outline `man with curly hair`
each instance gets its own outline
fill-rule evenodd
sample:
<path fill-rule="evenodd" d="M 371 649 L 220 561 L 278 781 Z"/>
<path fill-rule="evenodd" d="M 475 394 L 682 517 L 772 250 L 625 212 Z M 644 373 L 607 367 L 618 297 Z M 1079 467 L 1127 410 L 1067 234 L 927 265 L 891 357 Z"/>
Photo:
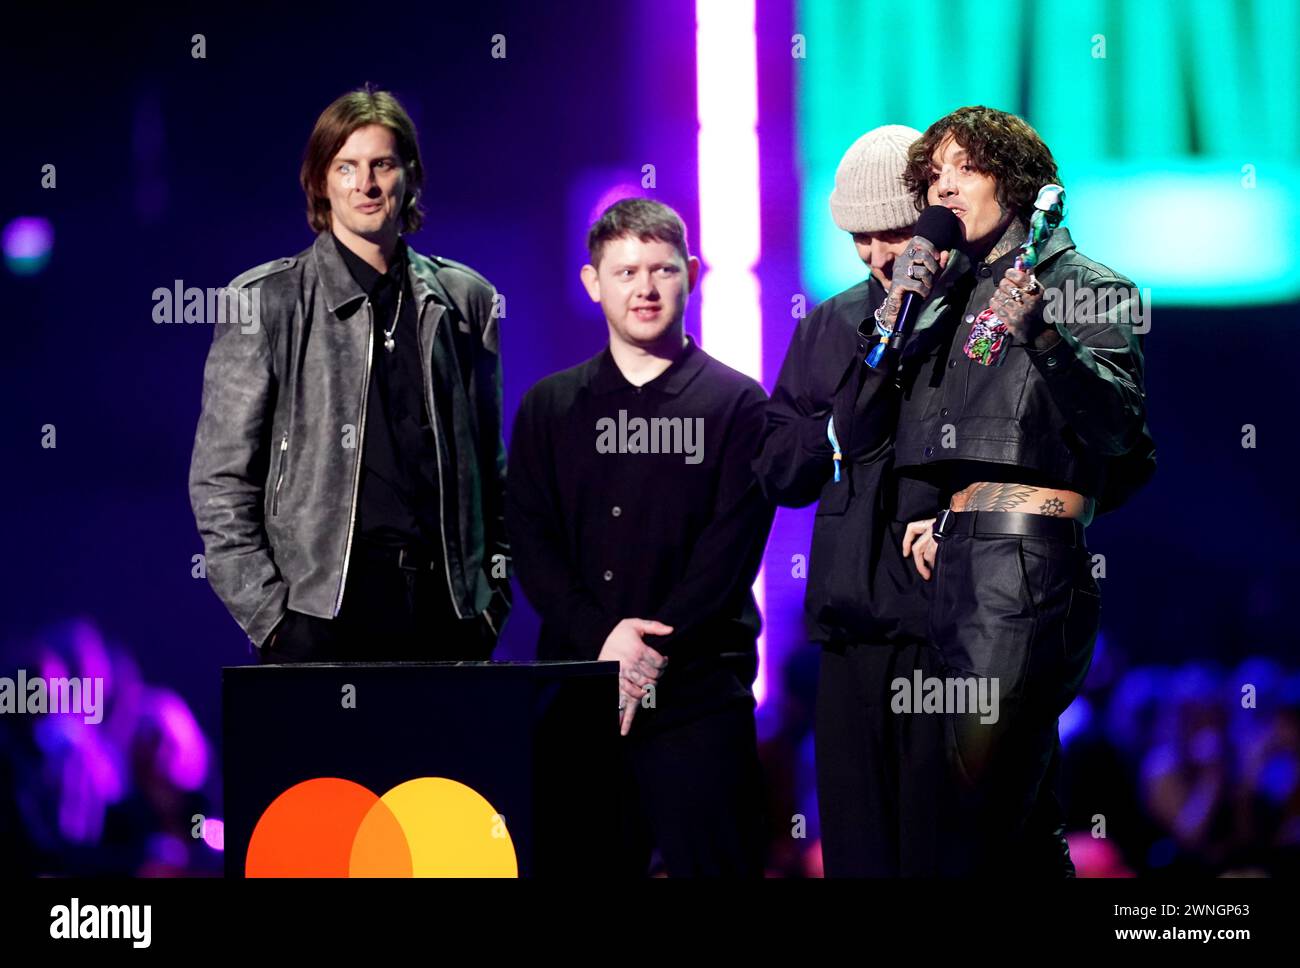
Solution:
<path fill-rule="evenodd" d="M 938 487 L 939 517 L 909 523 L 902 550 L 931 585 L 928 635 L 946 669 L 945 742 L 952 791 L 950 815 L 942 827 L 943 874 L 1073 874 L 1062 826 L 1046 851 L 1031 833 L 1033 811 L 1055 801 L 1060 752 L 1057 718 L 1074 699 L 1090 666 L 1101 601 L 1083 534 L 1094 515 L 1116 508 L 1151 476 L 1155 451 L 1146 423 L 1141 330 L 1145 315 L 1131 281 L 1079 253 L 1065 227 L 1057 227 L 1039 248 L 1032 273 L 1019 262 L 1040 188 L 1060 181 L 1053 156 L 1034 130 L 1015 115 L 981 106 L 962 108 L 934 123 L 910 149 L 905 178 L 918 206 L 944 204 L 961 222 L 962 241 L 945 262 L 924 239 L 914 239 L 895 264 L 895 280 L 880 316 L 883 327 L 893 327 L 904 291 L 930 293 L 899 367 L 903 396 L 894 453 L 900 488 Z M 1000 321 L 1006 325 L 1006 346 L 997 359 L 976 349 L 971 329 Z M 960 701 L 963 691 L 998 697 L 991 714 Z"/>

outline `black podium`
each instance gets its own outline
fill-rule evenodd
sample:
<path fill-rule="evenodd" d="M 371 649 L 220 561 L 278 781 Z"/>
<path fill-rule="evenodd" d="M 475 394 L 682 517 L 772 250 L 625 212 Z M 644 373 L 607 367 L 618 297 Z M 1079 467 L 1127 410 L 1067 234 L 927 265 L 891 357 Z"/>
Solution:
<path fill-rule="evenodd" d="M 620 812 L 617 662 L 476 663 L 271 664 L 223 669 L 225 876 L 615 876 Z"/>

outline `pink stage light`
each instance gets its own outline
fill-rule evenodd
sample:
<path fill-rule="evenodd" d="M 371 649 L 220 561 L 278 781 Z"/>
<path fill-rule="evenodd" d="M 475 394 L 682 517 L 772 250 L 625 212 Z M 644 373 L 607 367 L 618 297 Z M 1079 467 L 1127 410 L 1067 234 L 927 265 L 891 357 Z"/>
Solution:
<path fill-rule="evenodd" d="M 707 270 L 701 285 L 701 345 L 717 359 L 761 382 L 762 374 L 762 324 L 759 281 L 755 271 L 760 253 L 759 206 L 759 162 L 757 124 L 757 53 L 754 0 L 696 0 L 696 39 L 700 252 Z M 757 703 L 763 704 L 767 690 L 765 632 L 758 637 L 759 669 L 754 688 Z M 753 588 L 761 612 L 765 603 L 765 575 L 761 570 Z"/>

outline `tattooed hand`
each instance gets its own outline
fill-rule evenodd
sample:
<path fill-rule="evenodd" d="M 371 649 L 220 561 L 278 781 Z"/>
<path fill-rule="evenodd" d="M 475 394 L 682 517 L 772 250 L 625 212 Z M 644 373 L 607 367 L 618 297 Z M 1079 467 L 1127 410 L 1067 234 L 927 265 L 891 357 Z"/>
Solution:
<path fill-rule="evenodd" d="M 889 293 L 881 311 L 881 320 L 891 330 L 896 323 L 905 292 L 913 292 L 922 300 L 929 295 L 934 279 L 948 264 L 949 252 L 937 253 L 933 245 L 926 239 L 917 235 L 911 239 L 903 253 L 896 258 Z"/>
<path fill-rule="evenodd" d="M 1007 270 L 990 300 L 989 305 L 1011 332 L 1014 344 L 1032 344 L 1037 348 L 1046 349 L 1059 340 L 1059 336 L 1053 327 L 1048 327 L 1043 317 L 1043 286 L 1028 272 L 1012 268 Z"/>

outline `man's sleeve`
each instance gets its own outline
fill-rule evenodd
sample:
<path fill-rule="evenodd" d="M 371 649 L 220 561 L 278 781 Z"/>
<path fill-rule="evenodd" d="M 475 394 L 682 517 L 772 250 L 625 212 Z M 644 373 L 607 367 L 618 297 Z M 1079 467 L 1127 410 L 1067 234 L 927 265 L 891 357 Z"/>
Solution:
<path fill-rule="evenodd" d="M 647 643 L 666 656 L 673 656 L 677 643 L 685 640 L 697 626 L 711 621 L 721 609 L 730 607 L 739 591 L 751 587 L 760 567 L 775 509 L 764 495 L 751 465 L 762 443 L 765 424 L 765 394 L 756 385 L 741 401 L 726 438 L 721 461 L 721 472 L 713 514 L 693 546 L 683 578 L 653 618 L 674 628 L 674 632 L 666 636 L 646 636 Z"/>
<path fill-rule="evenodd" d="M 760 450 L 752 465 L 762 492 L 771 503 L 791 507 L 803 507 L 816 500 L 832 471 L 833 450 L 826 433 L 832 409 L 832 401 L 811 396 L 811 376 L 817 334 L 821 329 L 823 306 L 801 321 L 789 346 L 775 387 L 765 409 L 765 421 Z"/>
<path fill-rule="evenodd" d="M 514 556 L 515 573 L 525 594 L 546 624 L 561 632 L 573 646 L 575 658 L 594 659 L 617 622 L 607 616 L 582 581 L 567 549 L 566 526 L 555 491 L 551 470 L 559 456 L 554 452 L 544 427 L 551 423 L 534 387 L 524 397 L 515 420 L 510 443 L 508 485 L 506 491 L 506 521 Z"/>
<path fill-rule="evenodd" d="M 252 332 L 233 322 L 217 323 L 204 371 L 201 413 L 196 433 L 189 478 L 190 501 L 204 545 L 207 580 L 252 642 L 260 648 L 287 610 L 288 587 L 274 563 L 263 519 L 263 499 L 271 448 L 269 437 L 277 387 L 264 319 Z M 241 315 L 233 300 L 247 298 L 248 289 L 227 289 L 222 296 L 231 301 L 225 320 L 249 318 Z"/>
<path fill-rule="evenodd" d="M 480 310 L 485 313 L 482 329 L 482 348 L 477 369 L 478 390 L 477 394 L 479 442 L 478 448 L 485 541 L 484 567 L 493 590 L 486 612 L 493 632 L 499 635 L 512 607 L 509 564 L 511 551 L 506 528 L 505 507 L 507 455 L 503 434 L 503 380 L 500 345 L 500 332 L 495 289 L 491 289 L 489 304 Z"/>
<path fill-rule="evenodd" d="M 1062 340 L 1048 350 L 1026 349 L 1067 422 L 1083 444 L 1102 455 L 1117 456 L 1127 453 L 1143 439 L 1146 420 L 1141 337 L 1136 324 L 1145 317 L 1136 290 L 1125 280 L 1095 276 L 1081 284 L 1079 292 L 1090 291 L 1095 297 L 1095 312 L 1088 312 L 1085 304 L 1079 307 L 1064 305 L 1055 311 L 1048 305 L 1048 326 L 1054 326 Z"/>

